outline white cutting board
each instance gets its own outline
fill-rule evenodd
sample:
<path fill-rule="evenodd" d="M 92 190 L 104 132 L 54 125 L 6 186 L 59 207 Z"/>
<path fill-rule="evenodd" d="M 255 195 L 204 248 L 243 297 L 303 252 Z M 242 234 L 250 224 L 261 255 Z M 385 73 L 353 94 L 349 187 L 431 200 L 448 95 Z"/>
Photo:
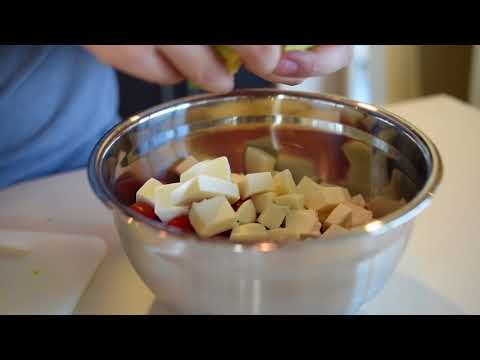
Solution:
<path fill-rule="evenodd" d="M 54 314 L 63 315 L 72 314 L 76 305 L 106 253 L 106 244 L 101 238 L 91 236 L 53 233 L 0 230 L 0 315 L 11 314 Z"/>

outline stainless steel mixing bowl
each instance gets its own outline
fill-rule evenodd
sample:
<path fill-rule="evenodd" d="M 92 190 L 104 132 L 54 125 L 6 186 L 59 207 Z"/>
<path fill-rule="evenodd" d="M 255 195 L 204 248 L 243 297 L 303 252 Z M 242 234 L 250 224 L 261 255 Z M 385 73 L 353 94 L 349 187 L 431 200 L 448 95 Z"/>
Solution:
<path fill-rule="evenodd" d="M 181 313 L 208 314 L 352 314 L 382 289 L 395 268 L 407 244 L 415 217 L 429 204 L 440 181 L 442 172 L 441 159 L 434 145 L 424 134 L 403 119 L 378 107 L 334 96 L 266 89 L 237 91 L 226 95 L 203 95 L 181 99 L 152 108 L 128 119 L 114 128 L 99 141 L 91 157 L 88 171 L 91 185 L 95 193 L 112 211 L 119 236 L 132 265 L 159 301 Z M 351 233 L 329 240 L 315 239 L 289 242 L 281 245 L 265 242 L 249 246 L 229 243 L 225 240 L 201 241 L 190 235 L 139 215 L 128 208 L 128 200 L 118 192 L 118 182 L 136 182 L 161 175 L 179 159 L 191 154 L 201 159 L 226 154 L 232 161 L 234 170 L 240 171 L 241 155 L 248 144 L 261 147 L 282 157 L 282 167 L 291 167 L 297 180 L 306 174 L 320 180 L 347 186 L 353 194 L 361 193 L 368 199 L 388 199 L 376 211 L 377 220 Z M 282 128 L 313 131 L 315 152 L 304 159 L 295 155 L 295 149 L 303 149 L 302 136 L 282 136 Z M 240 137 L 230 136 L 242 129 L 263 129 L 259 131 L 244 131 Z"/>

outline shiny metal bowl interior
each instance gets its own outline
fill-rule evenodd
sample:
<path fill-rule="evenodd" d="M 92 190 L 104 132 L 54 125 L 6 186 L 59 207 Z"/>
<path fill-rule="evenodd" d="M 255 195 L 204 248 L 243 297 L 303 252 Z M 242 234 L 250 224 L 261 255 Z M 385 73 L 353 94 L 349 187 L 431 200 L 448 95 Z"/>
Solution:
<path fill-rule="evenodd" d="M 282 143 L 276 135 L 280 129 L 290 126 L 318 131 L 329 135 L 318 140 L 318 156 L 323 159 L 319 168 L 314 169 L 314 174 L 307 174 L 321 180 L 346 186 L 354 193 L 362 193 L 367 199 L 381 193 L 388 184 L 394 169 L 399 170 L 403 178 L 396 190 L 408 202 L 403 207 L 382 216 L 373 226 L 358 229 L 345 237 L 366 231 L 381 233 L 410 220 L 428 205 L 442 175 L 441 161 L 437 150 L 431 141 L 420 131 L 403 119 L 381 108 L 335 96 L 267 89 L 239 91 L 225 95 L 199 95 L 164 104 L 145 111 L 128 119 L 113 129 L 100 140 L 90 158 L 89 179 L 93 190 L 106 205 L 148 225 L 170 232 L 179 237 L 185 237 L 183 233 L 135 213 L 119 200 L 114 191 L 116 181 L 128 172 L 141 182 L 153 176 L 160 176 L 178 160 L 192 154 L 201 159 L 225 155 L 231 158 L 232 152 L 241 153 L 245 147 L 238 145 L 228 150 L 196 141 L 200 134 L 218 134 L 221 130 L 264 125 L 268 130 L 260 136 L 248 138 L 247 143 L 278 153 L 289 144 Z M 371 150 L 371 156 L 353 172 L 362 173 L 346 182 L 330 169 L 335 169 L 342 151 L 343 139 L 355 140 Z M 241 172 L 241 164 L 231 170 Z M 362 187 L 358 185 L 358 177 L 363 181 Z M 209 141 L 216 142 L 215 137 L 208 137 Z M 353 154 L 354 159 L 363 155 Z M 349 163 L 347 167 L 352 168 L 355 164 Z M 302 177 L 300 169 L 296 177 Z"/>

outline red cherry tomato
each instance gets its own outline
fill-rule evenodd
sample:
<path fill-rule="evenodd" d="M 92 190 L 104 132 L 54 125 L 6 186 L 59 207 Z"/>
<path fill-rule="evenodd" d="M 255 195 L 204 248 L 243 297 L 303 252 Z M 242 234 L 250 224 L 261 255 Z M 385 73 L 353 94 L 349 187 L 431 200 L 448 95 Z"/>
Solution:
<path fill-rule="evenodd" d="M 150 218 L 151 219 L 158 220 L 153 208 L 149 205 L 144 203 L 138 202 L 137 202 L 132 205 L 129 207 L 133 210 L 141 214 L 146 217 Z"/>
<path fill-rule="evenodd" d="M 189 232 L 193 232 L 194 230 L 187 215 L 181 215 L 173 219 L 168 222 L 168 225 L 176 227 L 184 231 Z"/>
<path fill-rule="evenodd" d="M 123 203 L 127 205 L 133 204 L 135 202 L 136 194 L 137 190 L 142 186 L 142 183 L 131 174 L 127 172 L 127 173 L 123 174 L 116 180 L 114 188 L 114 193 L 117 198 Z"/>

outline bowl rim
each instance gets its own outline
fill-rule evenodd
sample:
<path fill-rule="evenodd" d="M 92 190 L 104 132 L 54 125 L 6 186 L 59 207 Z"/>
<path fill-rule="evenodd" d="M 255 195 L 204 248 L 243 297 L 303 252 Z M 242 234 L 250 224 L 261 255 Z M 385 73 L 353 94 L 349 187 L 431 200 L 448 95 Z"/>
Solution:
<path fill-rule="evenodd" d="M 403 118 L 379 106 L 336 95 L 290 90 L 265 88 L 263 89 L 247 89 L 237 90 L 224 94 L 203 94 L 184 97 L 157 105 L 129 117 L 111 128 L 99 139 L 91 153 L 87 167 L 87 173 L 90 186 L 97 197 L 110 209 L 118 211 L 124 216 L 131 218 L 155 230 L 165 231 L 164 236 L 170 234 L 180 240 L 195 240 L 200 244 L 233 247 L 240 244 L 227 241 L 207 241 L 186 233 L 176 228 L 148 218 L 134 211 L 119 202 L 105 184 L 101 175 L 99 166 L 102 154 L 120 138 L 122 134 L 130 128 L 148 120 L 153 114 L 157 115 L 163 111 L 167 112 L 174 108 L 188 107 L 194 104 L 224 101 L 240 97 L 263 97 L 284 95 L 295 98 L 324 101 L 357 109 L 369 115 L 379 117 L 405 129 L 411 132 L 421 140 L 430 154 L 432 167 L 431 173 L 421 190 L 407 203 L 393 212 L 362 227 L 357 228 L 328 241 L 328 243 L 347 241 L 368 234 L 377 236 L 396 228 L 410 221 L 429 206 L 443 177 L 443 164 L 439 151 L 433 142 L 418 128 Z M 247 246 L 262 243 L 271 243 L 270 240 L 240 245 Z M 314 241 L 301 241 L 305 244 L 325 243 Z"/>

